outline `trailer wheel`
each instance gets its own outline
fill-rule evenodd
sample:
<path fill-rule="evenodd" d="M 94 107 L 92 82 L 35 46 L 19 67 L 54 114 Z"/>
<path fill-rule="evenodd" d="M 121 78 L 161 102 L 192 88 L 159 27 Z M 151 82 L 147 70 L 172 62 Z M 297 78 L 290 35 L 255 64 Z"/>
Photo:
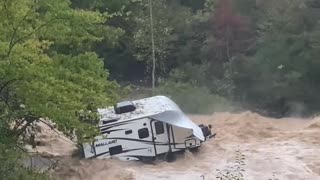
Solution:
<path fill-rule="evenodd" d="M 192 148 L 188 149 L 191 151 L 189 152 L 196 153 L 199 151 L 199 147 L 194 147 L 196 148 Z"/>
<path fill-rule="evenodd" d="M 153 163 L 155 159 L 153 158 L 155 157 L 140 157 L 139 160 L 144 163 L 151 164 Z"/>
<path fill-rule="evenodd" d="M 165 157 L 166 161 L 169 162 L 174 162 L 176 159 L 176 157 L 174 153 L 169 151 L 169 153 L 168 151 Z"/>

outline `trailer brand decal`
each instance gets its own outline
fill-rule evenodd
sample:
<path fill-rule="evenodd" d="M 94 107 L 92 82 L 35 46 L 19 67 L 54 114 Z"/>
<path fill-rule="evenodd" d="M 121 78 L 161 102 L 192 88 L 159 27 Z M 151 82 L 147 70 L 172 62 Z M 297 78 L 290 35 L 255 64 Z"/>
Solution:
<path fill-rule="evenodd" d="M 111 144 L 117 143 L 117 140 L 114 140 L 106 142 L 102 143 L 99 143 L 94 146 L 98 147 L 105 146 Z"/>

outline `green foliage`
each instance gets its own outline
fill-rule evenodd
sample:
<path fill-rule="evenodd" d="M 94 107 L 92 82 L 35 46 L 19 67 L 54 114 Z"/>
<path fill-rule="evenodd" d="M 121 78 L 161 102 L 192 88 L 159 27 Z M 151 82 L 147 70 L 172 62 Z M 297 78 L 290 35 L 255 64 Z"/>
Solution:
<path fill-rule="evenodd" d="M 319 47 L 316 45 L 319 39 L 319 24 L 315 22 L 317 19 L 313 13 L 314 10 L 306 5 L 303 1 L 292 1 L 286 3 L 277 1 L 281 5 L 276 9 L 272 8 L 265 10 L 270 14 L 268 19 L 260 27 L 264 26 L 268 23 L 270 27 L 262 29 L 257 51 L 253 56 L 240 59 L 231 62 L 229 67 L 233 70 L 231 78 L 235 84 L 236 88 L 235 92 L 239 98 L 252 104 L 258 104 L 260 108 L 267 109 L 285 115 L 289 115 L 296 112 L 295 104 L 300 104 L 304 110 L 309 109 L 308 111 L 300 113 L 310 113 L 319 106 L 318 102 L 320 97 L 316 91 L 318 87 L 319 76 L 317 72 L 320 65 L 316 59 L 319 57 Z"/>
<path fill-rule="evenodd" d="M 316 112 L 320 106 L 320 97 L 318 92 L 320 81 L 320 28 L 319 3 L 315 0 L 205 0 L 198 1 L 180 0 L 165 1 L 160 0 L 152 0 L 155 38 L 158 92 L 172 97 L 188 113 L 208 113 L 225 110 L 235 110 L 236 105 L 231 102 L 238 102 L 242 106 L 253 110 L 262 109 L 279 115 L 304 114 Z M 57 123 L 58 127 L 67 133 L 76 132 L 81 142 L 84 137 L 93 137 L 97 132 L 94 126 L 98 119 L 96 108 L 112 104 L 123 94 L 116 82 L 109 81 L 110 77 L 119 81 L 129 81 L 134 84 L 143 85 L 150 83 L 151 50 L 149 6 L 148 0 L 0 0 L 0 151 L 11 159 L 3 161 L 11 167 L 13 162 L 21 158 L 17 156 L 16 139 L 29 124 L 41 117 L 48 117 Z M 9 171 L 0 165 L 0 170 L 8 177 L 15 177 L 10 172 L 27 174 L 32 172 L 20 168 Z M 26 123 L 26 126 L 10 128 L 13 123 Z M 9 147 L 15 151 L 6 152 Z"/>
<path fill-rule="evenodd" d="M 0 179 L 45 179 L 43 175 L 24 168 L 21 161 L 23 157 L 17 139 L 29 125 L 40 118 L 49 118 L 56 123 L 61 130 L 70 135 L 75 131 L 80 143 L 86 137 L 92 137 L 98 133 L 95 127 L 99 118 L 95 109 L 115 103 L 121 93 L 117 84 L 108 80 L 109 72 L 105 70 L 103 62 L 93 50 L 102 41 L 110 45 L 114 46 L 122 32 L 119 28 L 109 26 L 105 24 L 111 16 L 107 13 L 70 8 L 71 4 L 68 0 L 60 0 L 56 1 L 50 0 L 41 1 L 35 0 L 0 0 L 0 105 Z"/>
<path fill-rule="evenodd" d="M 189 46 L 188 48 L 187 39 L 186 31 L 190 30 L 193 18 L 191 9 L 180 5 L 176 1 L 169 2 L 156 0 L 152 1 L 153 13 L 155 48 L 157 70 L 158 76 L 163 76 L 170 71 L 171 68 L 175 66 L 175 64 L 183 58 L 181 53 L 187 53 L 182 49 L 178 49 L 181 47 L 190 49 L 194 44 Z M 151 65 L 151 55 L 152 51 L 151 46 L 150 14 L 148 1 L 144 0 L 140 4 L 141 10 L 134 12 L 133 13 L 136 24 L 136 28 L 134 34 L 133 33 L 134 41 L 135 57 L 139 60 L 145 62 L 148 69 Z M 178 59 L 175 60 L 176 54 L 181 54 Z M 180 46 L 177 46 L 178 42 Z M 189 56 L 187 54 L 183 56 Z"/>
<path fill-rule="evenodd" d="M 0 179 L 7 180 L 22 180 L 20 179 L 29 180 L 44 180 L 49 178 L 44 174 L 39 172 L 36 172 L 23 166 L 23 162 L 21 160 L 26 157 L 27 157 L 26 154 L 22 153 L 21 151 L 15 143 L 17 141 L 13 138 L 10 138 L 6 136 L 7 131 L 6 128 L 4 128 L 0 127 L 0 162 L 1 160 L 0 169 Z"/>
<path fill-rule="evenodd" d="M 317 92 L 319 77 L 318 69 L 320 65 L 317 60 L 319 56 L 319 29 L 319 6 L 311 0 L 270 1 L 266 2 L 262 1 L 241 0 L 235 1 L 215 1 L 207 0 L 204 8 L 188 18 L 190 23 L 184 25 L 184 31 L 178 31 L 178 39 L 173 43 L 175 47 L 167 56 L 176 64 L 171 67 L 170 79 L 176 82 L 187 82 L 198 87 L 205 87 L 210 94 L 218 94 L 240 103 L 245 107 L 254 110 L 263 109 L 277 116 L 292 115 L 301 115 L 314 112 L 319 106 L 320 97 Z"/>
<path fill-rule="evenodd" d="M 7 91 L 6 97 L 3 91 L 2 102 L 7 102 L 6 111 L 14 111 L 19 112 L 24 111 L 24 115 L 33 116 L 33 120 L 40 117 L 47 117 L 54 120 L 62 130 L 69 131 L 75 129 L 80 138 L 84 136 L 91 136 L 96 132 L 94 126 L 97 120 L 81 122 L 77 116 L 77 111 L 95 111 L 97 107 L 101 107 L 115 102 L 118 97 L 117 94 L 118 88 L 114 82 L 107 81 L 108 73 L 104 68 L 102 60 L 94 53 L 90 52 L 93 45 L 97 42 L 106 39 L 114 44 L 115 39 L 106 37 L 115 34 L 114 30 L 103 24 L 109 15 L 82 10 L 75 10 L 70 8 L 70 4 L 67 0 L 53 1 L 24 1 L 16 0 L 8 2 L 3 0 L 1 27 L 7 26 L 7 28 L 3 28 L 4 32 L 0 34 L 1 44 L 5 46 L 2 51 L 0 63 L 0 78 L 3 85 L 12 79 L 14 81 L 3 89 Z M 19 108 L 20 104 L 24 104 L 24 109 Z M 18 12 L 16 7 L 19 4 Z"/>
<path fill-rule="evenodd" d="M 212 94 L 209 91 L 206 87 L 200 86 L 193 84 L 177 82 L 167 82 L 159 87 L 157 90 L 157 94 L 162 94 L 167 96 L 174 100 L 184 112 L 194 114 L 204 114 L 216 112 L 227 111 L 231 111 L 236 110 L 236 105 L 224 98 L 218 95 Z"/>
<path fill-rule="evenodd" d="M 91 1 L 85 0 L 72 0 L 72 6 L 83 9 L 89 9 L 105 13 L 108 12 L 108 21 L 106 22 L 107 26 L 101 26 L 107 28 L 108 32 L 105 33 L 105 39 L 101 41 L 92 47 L 97 54 L 103 59 L 105 64 L 105 68 L 110 69 L 110 78 L 119 81 L 126 81 L 130 80 L 143 79 L 145 69 L 145 65 L 142 61 L 137 61 L 134 55 L 134 46 L 133 33 L 134 33 L 136 24 L 134 20 L 135 17 L 133 12 L 141 10 L 140 3 L 139 1 L 127 0 L 95 0 Z"/>

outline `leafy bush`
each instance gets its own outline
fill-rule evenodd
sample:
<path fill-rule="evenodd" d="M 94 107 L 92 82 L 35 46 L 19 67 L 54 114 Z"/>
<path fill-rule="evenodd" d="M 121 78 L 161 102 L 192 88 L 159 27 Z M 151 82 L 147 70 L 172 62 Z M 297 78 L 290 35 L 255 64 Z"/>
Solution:
<path fill-rule="evenodd" d="M 1 135 L 0 138 L 0 179 L 5 180 L 42 180 L 48 179 L 48 178 L 45 174 L 38 172 L 34 171 L 33 169 L 27 168 L 22 164 L 22 159 L 26 158 L 27 155 L 23 153 L 16 143 L 16 140 L 12 138 L 5 138 L 7 137 Z M 0 132 L 5 133 L 2 129 L 0 127 Z"/>

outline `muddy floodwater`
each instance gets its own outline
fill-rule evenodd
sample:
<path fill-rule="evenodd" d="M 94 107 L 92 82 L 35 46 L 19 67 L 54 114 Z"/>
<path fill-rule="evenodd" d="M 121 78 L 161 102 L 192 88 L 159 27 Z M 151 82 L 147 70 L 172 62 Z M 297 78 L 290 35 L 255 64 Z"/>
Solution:
<path fill-rule="evenodd" d="M 65 141 L 53 140 L 47 152 L 59 156 L 59 150 L 64 157 L 60 158 L 58 166 L 51 172 L 52 176 L 58 179 L 83 180 L 159 180 L 210 180 L 216 179 L 218 171 L 233 166 L 239 152 L 245 157 L 243 161 L 244 179 L 249 180 L 267 180 L 271 179 L 288 180 L 320 180 L 320 118 L 301 119 L 293 118 L 275 119 L 263 117 L 257 114 L 249 112 L 235 113 L 216 113 L 212 115 L 194 116 L 189 117 L 196 123 L 212 124 L 217 136 L 204 144 L 197 153 L 193 154 L 189 152 L 178 156 L 176 161 L 172 163 L 162 162 L 156 162 L 153 164 L 145 164 L 138 162 L 123 162 L 115 160 L 79 160 L 67 155 L 66 150 L 72 150 L 72 144 Z M 53 143 L 58 143 L 59 148 L 53 148 Z M 44 152 L 46 147 L 41 147 L 41 151 Z"/>

